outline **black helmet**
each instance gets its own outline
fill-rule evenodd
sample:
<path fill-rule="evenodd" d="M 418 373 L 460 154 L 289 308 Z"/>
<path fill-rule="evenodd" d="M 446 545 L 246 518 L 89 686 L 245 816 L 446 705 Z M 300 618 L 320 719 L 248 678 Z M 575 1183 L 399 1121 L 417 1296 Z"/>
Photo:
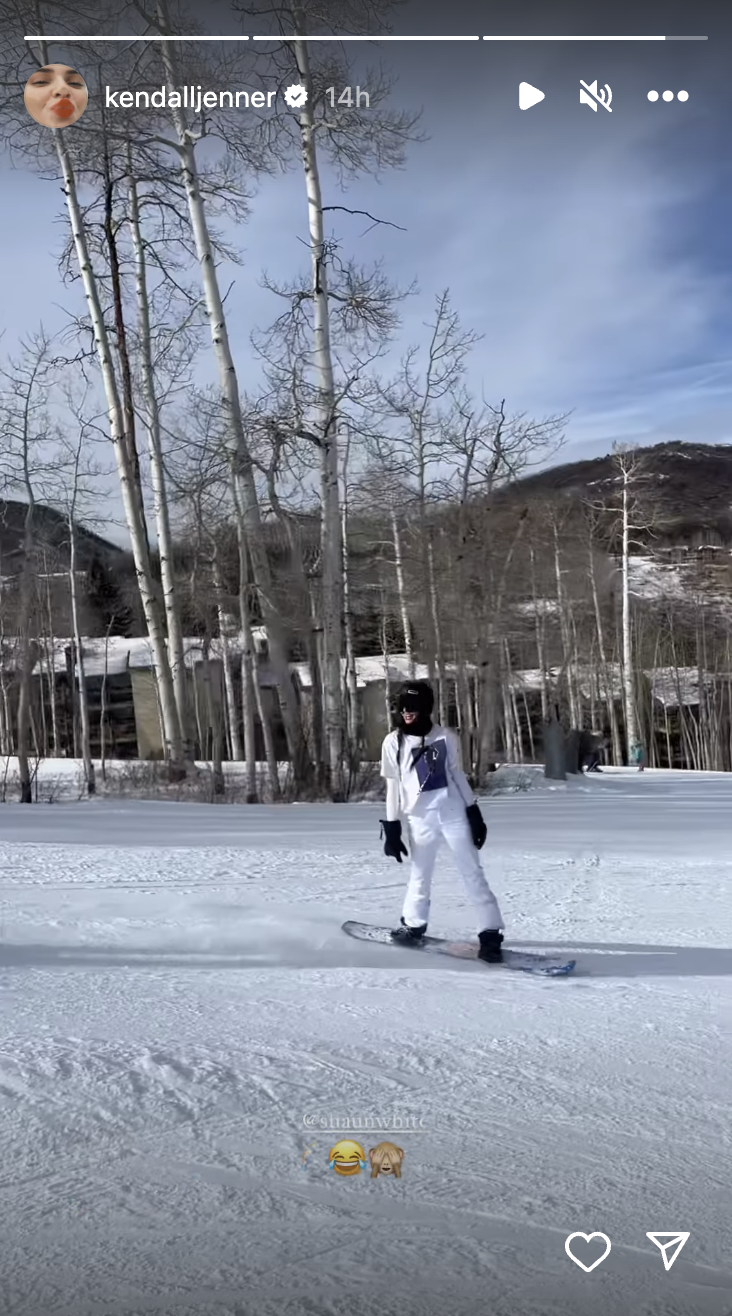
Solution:
<path fill-rule="evenodd" d="M 421 681 L 408 681 L 403 684 L 397 693 L 396 708 L 399 713 L 410 712 L 420 714 L 428 718 L 432 713 L 434 706 L 434 694 L 429 684 Z"/>

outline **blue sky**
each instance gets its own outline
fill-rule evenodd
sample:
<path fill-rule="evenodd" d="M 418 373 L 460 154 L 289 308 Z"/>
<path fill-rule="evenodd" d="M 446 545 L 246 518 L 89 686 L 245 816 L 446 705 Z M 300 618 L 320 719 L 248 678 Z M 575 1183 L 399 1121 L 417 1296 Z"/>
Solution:
<path fill-rule="evenodd" d="M 415 278 L 421 292 L 405 305 L 394 361 L 408 343 L 423 341 L 435 293 L 447 287 L 465 325 L 485 336 L 471 357 L 471 382 L 491 400 L 506 398 L 508 409 L 538 415 L 572 411 L 561 461 L 605 453 L 616 439 L 645 443 L 673 440 L 732 442 L 732 166 L 723 134 L 732 118 L 728 74 L 731 35 L 710 28 L 698 6 L 680 22 L 666 5 L 662 30 L 712 32 L 709 43 L 552 45 L 543 44 L 390 45 L 380 56 L 397 74 L 396 103 L 424 109 L 422 125 L 430 140 L 412 147 L 404 170 L 351 185 L 347 202 L 392 220 L 407 231 L 380 227 L 364 235 L 365 221 L 337 215 L 337 231 L 344 248 L 365 264 L 377 259 L 403 285 Z M 2 164 L 0 243 L 3 296 L 1 351 L 14 351 L 18 339 L 42 322 L 51 331 L 64 325 L 63 305 L 81 309 L 80 286 L 63 290 L 55 264 L 66 234 L 60 186 Z M 229 293 L 230 329 L 243 388 L 255 383 L 248 339 L 253 328 L 268 324 L 280 308 L 259 285 L 263 269 L 284 280 L 303 264 L 306 214 L 302 177 L 296 171 L 260 184 L 249 223 L 231 236 L 244 254 L 244 265 L 221 273 Z M 579 78 L 612 86 L 612 113 L 579 105 Z M 438 20 L 421 6 L 407 5 L 399 16 L 396 30 L 436 30 Z M 484 32 L 472 9 L 455 5 L 446 30 Z M 525 80 L 544 90 L 546 100 L 525 113 L 518 109 L 518 82 Z M 686 104 L 647 101 L 650 88 L 689 91 Z M 215 378 L 207 346 L 198 365 L 199 380 Z M 220 31 L 237 30 L 223 4 Z M 493 18 L 491 30 L 510 31 L 510 21 Z M 602 25 L 618 31 L 621 18 L 612 15 Z M 338 202 L 333 181 L 326 178 L 327 196 Z M 523 8 L 525 32 L 533 16 Z M 580 30 L 567 11 L 564 23 Z"/>

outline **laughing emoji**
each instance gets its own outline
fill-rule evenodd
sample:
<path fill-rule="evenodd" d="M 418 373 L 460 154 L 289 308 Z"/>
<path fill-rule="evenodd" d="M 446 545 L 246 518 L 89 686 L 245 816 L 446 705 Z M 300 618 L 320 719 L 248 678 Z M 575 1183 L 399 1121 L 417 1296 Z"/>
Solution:
<path fill-rule="evenodd" d="M 329 1159 L 329 1167 L 335 1170 L 336 1174 L 344 1176 L 353 1176 L 359 1174 L 366 1164 L 364 1149 L 357 1142 L 350 1140 L 341 1140 L 331 1149 Z"/>

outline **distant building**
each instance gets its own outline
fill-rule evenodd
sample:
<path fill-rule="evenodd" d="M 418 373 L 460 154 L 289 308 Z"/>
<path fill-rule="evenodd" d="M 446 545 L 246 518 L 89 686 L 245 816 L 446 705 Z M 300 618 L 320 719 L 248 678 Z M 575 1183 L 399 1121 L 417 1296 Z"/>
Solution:
<path fill-rule="evenodd" d="M 91 724 L 91 747 L 94 758 L 155 760 L 163 758 L 164 748 L 150 639 L 111 636 L 83 639 L 83 657 Z M 726 764 L 732 739 L 732 677 L 723 673 L 700 675 L 697 668 L 665 669 L 637 673 L 637 696 L 647 724 L 654 729 L 653 757 L 658 766 L 673 766 L 695 761 L 696 724 L 703 717 L 714 720 L 727 747 L 723 760 Z M 32 747 L 38 756 L 79 756 L 78 665 L 73 643 L 66 637 L 32 643 Z M 224 638 L 183 640 L 195 758 L 212 759 L 217 741 L 223 759 L 232 758 L 221 646 L 228 645 L 237 715 L 241 717 L 241 636 L 230 625 Z M 363 760 L 377 761 L 382 741 L 391 724 L 391 698 L 394 688 L 410 677 L 428 679 L 427 666 L 411 663 L 407 654 L 359 657 L 355 661 L 359 716 L 358 740 Z M 526 669 L 513 672 L 503 693 L 516 725 L 510 736 L 498 726 L 499 741 L 488 755 L 498 762 L 507 756 L 530 761 L 542 756 L 541 686 L 545 681 L 548 693 L 557 688 L 562 671 L 555 667 L 545 672 Z M 575 669 L 576 685 L 594 725 L 603 726 L 610 700 L 622 722 L 621 672 L 618 664 L 607 664 L 601 672 L 590 664 Z M 264 628 L 257 628 L 254 635 L 260 704 L 273 732 L 277 757 L 283 762 L 288 755 Z M 14 726 L 17 690 L 14 647 L 0 641 L 0 729 Z M 313 678 L 307 663 L 295 662 L 290 665 L 308 727 Z M 455 699 L 455 669 L 447 665 L 447 724 L 457 729 L 459 720 Z M 257 759 L 264 759 L 264 740 L 258 720 L 255 727 Z M 471 757 L 467 736 L 463 736 L 464 754 Z M 467 666 L 466 675 L 472 682 L 476 671 Z"/>

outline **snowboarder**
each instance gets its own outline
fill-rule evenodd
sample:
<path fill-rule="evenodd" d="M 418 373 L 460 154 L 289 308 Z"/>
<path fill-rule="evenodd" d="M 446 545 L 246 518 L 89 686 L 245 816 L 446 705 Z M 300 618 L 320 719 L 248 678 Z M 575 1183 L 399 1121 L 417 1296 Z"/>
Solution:
<path fill-rule="evenodd" d="M 385 854 L 400 863 L 408 852 L 402 840 L 401 813 L 406 817 L 411 867 L 400 926 L 390 933 L 396 942 L 419 944 L 425 935 L 429 916 L 432 877 L 438 848 L 443 839 L 450 848 L 478 917 L 479 958 L 495 964 L 502 960 L 503 922 L 500 910 L 484 874 L 477 853 L 486 841 L 487 829 L 474 794 L 460 765 L 458 743 L 454 733 L 431 721 L 435 695 L 427 682 L 405 682 L 397 696 L 397 729 L 387 734 L 382 745 L 381 774 L 387 781 L 386 819 L 381 820 Z"/>

